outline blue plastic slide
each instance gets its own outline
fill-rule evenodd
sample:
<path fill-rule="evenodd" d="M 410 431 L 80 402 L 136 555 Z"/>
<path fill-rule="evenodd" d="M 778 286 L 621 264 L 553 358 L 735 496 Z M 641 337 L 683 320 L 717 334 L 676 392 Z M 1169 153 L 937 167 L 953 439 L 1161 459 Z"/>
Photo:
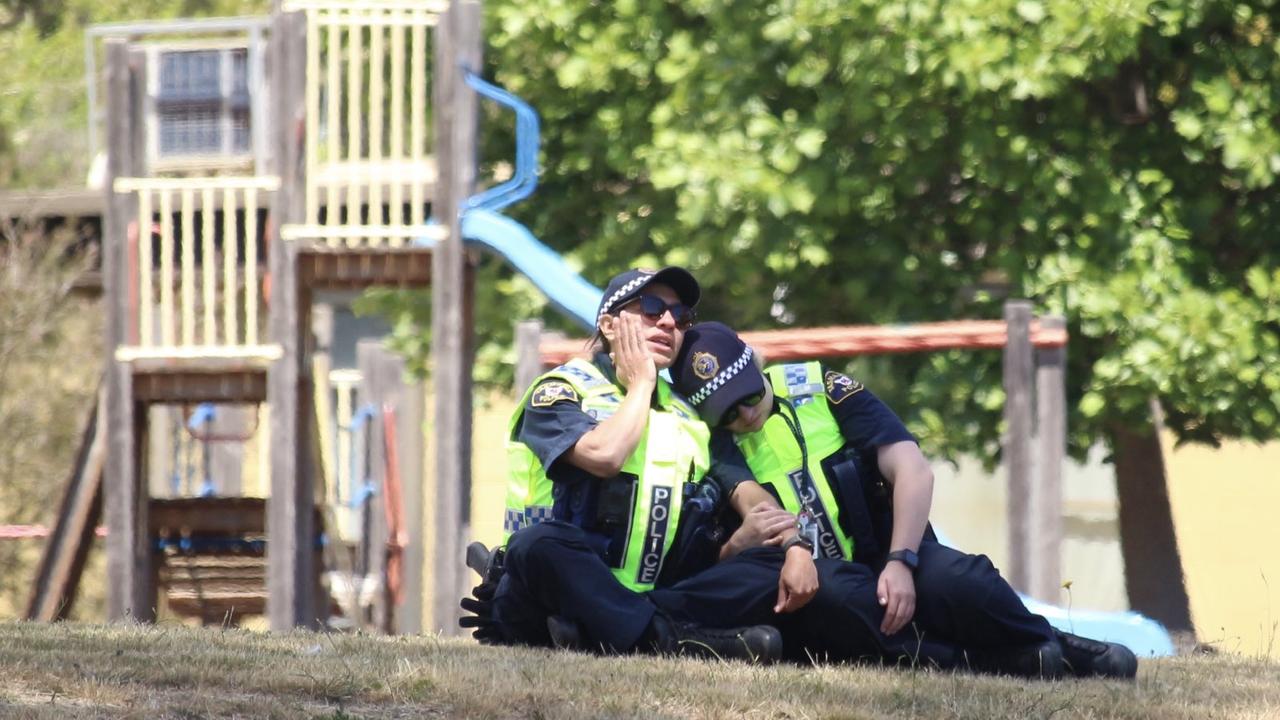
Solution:
<path fill-rule="evenodd" d="M 604 292 L 585 280 L 564 261 L 563 257 L 539 241 L 520 223 L 496 212 L 484 209 L 470 209 L 463 215 L 462 232 L 467 242 L 481 245 L 503 257 L 518 271 L 533 281 L 555 306 L 590 332 L 594 331 L 596 323 L 595 315 Z"/>

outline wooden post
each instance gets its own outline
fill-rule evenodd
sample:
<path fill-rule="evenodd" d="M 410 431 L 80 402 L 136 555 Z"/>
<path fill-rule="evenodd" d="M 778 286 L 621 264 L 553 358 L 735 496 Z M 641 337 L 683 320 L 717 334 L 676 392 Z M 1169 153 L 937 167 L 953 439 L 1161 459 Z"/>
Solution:
<path fill-rule="evenodd" d="M 1004 417 L 1006 425 L 1004 444 L 1004 463 L 1008 473 L 1009 581 L 1016 591 L 1030 592 L 1032 556 L 1032 465 L 1031 442 L 1034 421 L 1032 411 L 1034 378 L 1030 337 L 1031 305 L 1028 301 L 1015 300 L 1005 303 L 1004 316 L 1007 326 L 1007 343 L 1004 350 L 1003 373 L 1006 398 Z"/>
<path fill-rule="evenodd" d="M 543 369 L 540 353 L 540 345 L 543 327 L 542 321 L 537 319 L 517 322 L 515 340 L 516 354 L 515 377 L 515 392 L 518 398 L 526 392 L 537 377 L 542 373 Z"/>
<path fill-rule="evenodd" d="M 373 416 L 369 418 L 368 432 L 362 433 L 367 440 L 365 451 L 370 459 L 369 479 L 375 489 L 364 517 L 369 522 L 364 535 L 368 537 L 366 575 L 378 578 L 381 587 L 374 597 L 370 627 L 375 631 L 384 631 L 391 625 L 394 609 L 387 601 L 385 590 L 388 529 L 385 513 L 386 492 L 385 439 L 383 427 L 382 408 L 389 395 L 399 383 L 399 372 L 388 364 L 380 340 L 362 340 L 357 345 L 357 360 L 361 378 L 357 393 L 357 407 L 361 408 L 370 403 L 375 409 Z"/>
<path fill-rule="evenodd" d="M 448 227 L 449 235 L 433 249 L 432 284 L 432 361 L 435 402 L 434 443 L 437 514 L 434 569 L 435 593 L 430 628 L 451 636 L 457 634 L 458 601 L 464 586 L 465 567 L 463 553 L 469 532 L 470 459 L 471 447 L 471 373 L 467 357 L 472 329 L 466 323 L 467 306 L 466 257 L 461 241 L 460 205 L 473 190 L 475 176 L 477 99 L 463 80 L 463 68 L 481 69 L 480 6 L 478 2 L 454 2 L 436 28 L 434 103 L 436 119 L 438 182 L 433 212 L 440 223 Z"/>
<path fill-rule="evenodd" d="M 147 541 L 147 513 L 148 495 L 142 484 L 139 427 L 146 420 L 137 416 L 146 412 L 134 403 L 130 365 L 115 359 L 116 350 L 127 342 L 131 325 L 129 291 L 128 238 L 136 230 L 136 197 L 131 193 L 114 193 L 115 178 L 133 176 L 139 167 L 141 120 L 137 113 L 145 90 L 145 71 L 140 54 L 131 55 L 125 40 L 110 40 L 106 42 L 108 167 L 105 181 L 106 205 L 104 223 L 103 281 L 107 319 L 106 353 L 107 455 L 104 469 L 105 513 L 109 532 L 107 542 L 108 578 L 107 615 L 110 620 L 154 620 L 155 587 L 153 583 L 151 547 Z"/>
<path fill-rule="evenodd" d="M 1063 528 L 1062 505 L 1062 481 L 1066 447 L 1065 346 L 1035 349 L 1037 428 L 1037 478 L 1033 494 L 1032 530 L 1034 539 L 1031 550 L 1033 560 L 1030 593 L 1035 599 L 1057 604 L 1061 594 L 1061 552 Z M 1040 317 L 1040 328 L 1044 330 L 1065 330 L 1067 320 L 1060 316 Z"/>
<path fill-rule="evenodd" d="M 397 609 L 395 631 L 404 634 L 417 634 L 423 630 L 424 508 L 424 421 L 425 389 L 420 382 L 402 384 L 395 399 L 397 426 L 398 451 L 404 510 L 404 529 L 407 533 L 407 544 L 403 552 L 402 568 L 403 604 Z"/>
<path fill-rule="evenodd" d="M 270 41 L 275 158 L 281 184 L 273 202 L 268 230 L 270 279 L 270 337 L 283 348 L 283 356 L 270 367 L 268 385 L 271 434 L 271 485 L 268 516 L 268 613 L 271 630 L 317 625 L 314 496 L 311 369 L 308 359 L 310 291 L 299 277 L 298 245 L 280 239 L 280 227 L 304 220 L 305 20 L 302 13 L 282 13 L 277 1 Z"/>

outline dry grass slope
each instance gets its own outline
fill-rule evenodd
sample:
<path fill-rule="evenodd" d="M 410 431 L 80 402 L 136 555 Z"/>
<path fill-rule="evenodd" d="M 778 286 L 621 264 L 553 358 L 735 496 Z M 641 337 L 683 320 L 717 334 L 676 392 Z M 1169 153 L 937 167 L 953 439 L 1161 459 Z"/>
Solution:
<path fill-rule="evenodd" d="M 469 641 L 423 637 L 389 638 L 299 633 L 272 635 L 171 626 L 153 627 L 0 623 L 0 717 L 35 718 L 366 718 L 572 718 L 595 717 L 678 718 L 958 718 L 1027 720 L 1031 718 L 1280 718 L 1280 665 L 1265 660 L 1223 656 L 1191 656 L 1145 662 L 1136 683 L 1077 681 L 1024 683 L 1000 678 L 855 667 L 752 667 L 741 664 L 655 658 L 607 658 L 535 650 L 481 647 Z"/>

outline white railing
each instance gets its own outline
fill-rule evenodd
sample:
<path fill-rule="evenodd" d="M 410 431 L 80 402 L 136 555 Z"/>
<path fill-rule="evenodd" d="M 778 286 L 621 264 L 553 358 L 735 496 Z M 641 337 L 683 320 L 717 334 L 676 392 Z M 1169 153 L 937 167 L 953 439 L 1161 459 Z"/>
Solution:
<path fill-rule="evenodd" d="M 334 412 L 326 432 L 331 441 L 323 459 L 327 466 L 329 482 L 326 491 L 326 498 L 335 515 L 337 536 L 345 541 L 356 542 L 360 539 L 362 508 L 354 507 L 352 501 L 360 491 L 362 459 L 365 451 L 365 432 L 352 432 L 351 427 L 357 411 L 356 404 L 362 376 L 358 369 L 338 369 L 329 372 L 328 380 L 335 397 Z"/>
<path fill-rule="evenodd" d="M 318 239 L 330 247 L 405 246 L 411 239 L 427 234 L 425 210 L 437 175 L 429 134 L 430 86 L 426 63 L 432 52 L 428 28 L 435 26 L 448 3 L 416 0 L 366 0 L 359 2 L 328 0 L 285 0 L 283 11 L 305 11 L 307 20 L 305 221 L 281 228 L 283 239 Z"/>
<path fill-rule="evenodd" d="M 125 360 L 141 357 L 204 357 L 275 356 L 279 349 L 262 341 L 260 257 L 265 259 L 265 248 L 259 238 L 258 209 L 267 206 L 262 194 L 278 189 L 277 177 L 208 177 L 204 178 L 118 178 L 113 185 L 116 193 L 136 193 L 138 213 L 129 233 L 130 304 L 135 310 L 129 330 L 129 343 L 116 354 Z"/>

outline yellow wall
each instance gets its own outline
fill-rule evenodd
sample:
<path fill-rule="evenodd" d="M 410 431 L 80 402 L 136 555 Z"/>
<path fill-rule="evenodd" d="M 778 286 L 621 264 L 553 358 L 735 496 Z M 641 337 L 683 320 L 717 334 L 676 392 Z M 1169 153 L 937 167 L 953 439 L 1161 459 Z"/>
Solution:
<path fill-rule="evenodd" d="M 516 400 L 506 396 L 495 395 L 490 397 L 487 403 L 474 407 L 473 426 L 472 506 L 471 517 L 473 539 L 480 541 L 491 547 L 502 541 L 502 525 L 506 488 L 506 458 L 505 441 L 509 419 Z"/>
<path fill-rule="evenodd" d="M 1164 438 L 1173 514 L 1190 598 L 1192 615 L 1199 639 L 1235 653 L 1280 657 L 1280 534 L 1276 521 L 1280 511 L 1280 442 L 1262 446 L 1250 443 L 1228 443 L 1218 450 L 1203 446 L 1172 447 L 1171 438 Z"/>

